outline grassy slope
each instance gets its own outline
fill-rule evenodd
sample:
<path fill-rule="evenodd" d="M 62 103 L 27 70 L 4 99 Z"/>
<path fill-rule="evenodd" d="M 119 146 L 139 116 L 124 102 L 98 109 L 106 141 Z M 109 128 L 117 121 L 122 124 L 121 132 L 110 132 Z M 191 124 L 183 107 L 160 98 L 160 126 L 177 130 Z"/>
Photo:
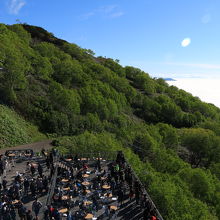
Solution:
<path fill-rule="evenodd" d="M 15 112 L 7 107 L 2 105 L 0 105 L 0 147 L 2 148 L 10 146 L 14 146 L 16 145 L 29 143 L 41 140 L 46 139 L 46 136 L 39 132 L 37 128 L 31 124 L 27 122 Z"/>

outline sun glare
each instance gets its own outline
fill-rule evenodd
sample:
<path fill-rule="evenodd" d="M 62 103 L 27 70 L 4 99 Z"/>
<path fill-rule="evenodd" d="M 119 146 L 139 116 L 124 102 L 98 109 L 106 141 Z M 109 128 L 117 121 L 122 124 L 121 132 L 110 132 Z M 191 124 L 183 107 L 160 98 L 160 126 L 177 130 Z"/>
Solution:
<path fill-rule="evenodd" d="M 190 42 L 191 44 L 191 39 L 189 38 L 185 38 L 181 43 L 182 48 L 183 47 L 185 47 L 189 46 Z"/>

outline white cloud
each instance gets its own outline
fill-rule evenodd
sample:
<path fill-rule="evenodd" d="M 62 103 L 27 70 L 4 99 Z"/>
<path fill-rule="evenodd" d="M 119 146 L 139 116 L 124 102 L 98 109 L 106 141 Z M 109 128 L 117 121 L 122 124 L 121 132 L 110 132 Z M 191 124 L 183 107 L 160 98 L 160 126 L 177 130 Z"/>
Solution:
<path fill-rule="evenodd" d="M 186 38 L 182 40 L 184 41 L 181 42 L 181 46 L 184 47 L 186 47 L 190 45 L 191 41 L 191 39 L 190 38 Z"/>
<path fill-rule="evenodd" d="M 17 15 L 22 8 L 26 3 L 25 0 L 9 0 L 8 5 L 8 9 L 10 14 L 12 14 Z"/>
<path fill-rule="evenodd" d="M 201 18 L 201 22 L 204 24 L 206 24 L 210 22 L 211 20 L 211 15 L 210 14 L 206 14 Z"/>
<path fill-rule="evenodd" d="M 81 19 L 86 20 L 95 15 L 95 12 L 88 12 L 88 13 L 81 15 Z"/>
<path fill-rule="evenodd" d="M 80 16 L 81 19 L 85 20 L 89 19 L 89 18 L 94 16 L 99 15 L 111 18 L 115 18 L 120 17 L 124 15 L 124 12 L 123 12 L 117 9 L 120 8 L 116 5 L 105 5 L 107 6 L 103 6 L 93 10 L 93 11 L 86 13 Z"/>
<path fill-rule="evenodd" d="M 111 17 L 114 18 L 120 17 L 124 15 L 124 12 L 120 11 L 121 12 L 118 12 L 111 14 Z"/>
<path fill-rule="evenodd" d="M 167 65 L 182 66 L 191 67 L 205 69 L 214 69 L 218 70 L 220 69 L 220 65 L 214 64 L 209 64 L 193 63 L 181 63 L 169 62 L 165 62 L 167 63 L 163 63 Z"/>
<path fill-rule="evenodd" d="M 116 9 L 117 9 L 118 6 L 116 5 L 106 5 L 108 6 L 103 6 L 96 10 L 107 14 L 108 14 L 112 12 Z"/>

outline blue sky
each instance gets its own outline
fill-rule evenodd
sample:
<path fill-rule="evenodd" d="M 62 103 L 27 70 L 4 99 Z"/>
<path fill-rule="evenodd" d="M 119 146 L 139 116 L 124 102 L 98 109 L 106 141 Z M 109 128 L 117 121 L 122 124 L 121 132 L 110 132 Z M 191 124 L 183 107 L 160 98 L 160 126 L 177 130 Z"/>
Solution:
<path fill-rule="evenodd" d="M 185 77 L 204 77 L 209 78 L 220 77 L 220 0 L 214 0 L 110 0 L 20 0 L 0 0 L 0 22 L 8 24 L 16 23 L 16 19 L 29 24 L 40 26 L 55 34 L 58 37 L 77 44 L 84 48 L 91 49 L 98 55 L 119 59 L 122 65 L 130 65 L 138 67 L 149 73 L 151 76 L 162 77 L 172 77 L 176 78 Z"/>

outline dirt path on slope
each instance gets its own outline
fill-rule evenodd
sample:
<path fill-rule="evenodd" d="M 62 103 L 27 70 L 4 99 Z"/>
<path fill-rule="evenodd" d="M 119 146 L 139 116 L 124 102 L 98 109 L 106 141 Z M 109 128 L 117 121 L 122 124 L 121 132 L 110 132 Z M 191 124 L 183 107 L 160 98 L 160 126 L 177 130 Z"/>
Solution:
<path fill-rule="evenodd" d="M 4 154 L 6 150 L 11 150 L 26 149 L 33 149 L 34 152 L 38 151 L 39 152 L 43 147 L 46 150 L 51 148 L 52 146 L 51 142 L 53 141 L 51 140 L 45 140 L 43 141 L 38 142 L 22 145 L 21 145 L 13 147 L 9 147 L 0 149 L 0 154 Z"/>

